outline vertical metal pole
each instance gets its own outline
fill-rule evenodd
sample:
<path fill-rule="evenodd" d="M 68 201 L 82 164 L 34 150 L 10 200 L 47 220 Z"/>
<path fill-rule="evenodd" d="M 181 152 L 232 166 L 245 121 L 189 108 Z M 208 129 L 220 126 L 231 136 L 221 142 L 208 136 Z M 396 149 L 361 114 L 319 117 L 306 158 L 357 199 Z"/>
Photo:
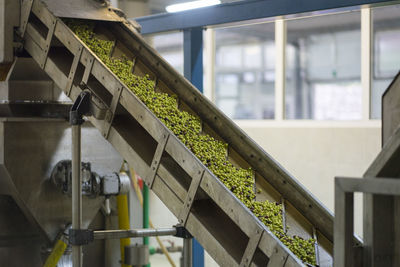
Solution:
<path fill-rule="evenodd" d="M 275 22 L 275 51 L 276 55 L 275 64 L 275 120 L 283 120 L 285 117 L 285 94 L 286 72 L 286 38 L 287 34 L 286 27 L 286 21 L 283 19 L 276 19 Z"/>
<path fill-rule="evenodd" d="M 192 255 L 193 245 L 192 241 L 195 239 L 191 238 L 184 238 L 183 242 L 183 267 L 190 267 L 194 266 L 192 264 L 193 259 Z"/>
<path fill-rule="evenodd" d="M 394 211 L 395 199 L 391 196 L 364 194 L 364 225 L 363 229 L 364 233 L 364 242 L 363 246 L 364 258 L 364 266 L 398 266 L 393 261 L 398 250 L 393 250 L 395 238 L 396 218 Z M 374 34 L 373 27 L 373 10 L 369 7 L 363 7 L 361 10 L 361 80 L 363 96 L 362 104 L 363 106 L 362 119 L 366 121 L 371 118 L 371 97 L 373 70 L 372 71 L 373 55 Z M 391 171 L 385 170 L 384 175 L 381 170 L 367 176 L 380 176 L 395 177 Z"/>
<path fill-rule="evenodd" d="M 205 31 L 204 42 L 204 48 L 205 56 L 204 60 L 205 64 L 204 69 L 205 82 L 203 94 L 211 100 L 215 101 L 215 64 L 216 55 L 215 38 L 215 29 L 209 28 Z"/>
<path fill-rule="evenodd" d="M 203 30 L 200 26 L 199 28 L 195 28 L 184 30 L 184 76 L 201 92 L 203 92 Z M 194 238 L 190 242 L 191 251 L 193 252 L 192 259 L 193 267 L 204 267 L 204 250 L 198 242 Z M 191 266 L 189 265 L 183 265 L 186 266 Z"/>
<path fill-rule="evenodd" d="M 79 230 L 82 226 L 82 195 L 81 166 L 81 125 L 72 125 L 72 229 Z M 83 263 L 83 259 L 82 246 L 72 246 L 73 267 L 81 267 Z"/>
<path fill-rule="evenodd" d="M 354 260 L 353 251 L 354 213 L 354 193 L 344 192 L 339 183 L 337 179 L 335 179 L 335 206 L 334 229 L 334 267 L 353 266 L 353 258 Z"/>
<path fill-rule="evenodd" d="M 373 32 L 372 13 L 371 8 L 367 7 L 361 8 L 361 73 L 362 95 L 362 120 L 367 121 L 370 119 L 371 109 L 370 100 L 371 96 L 372 80 L 372 59 L 373 37 Z"/>

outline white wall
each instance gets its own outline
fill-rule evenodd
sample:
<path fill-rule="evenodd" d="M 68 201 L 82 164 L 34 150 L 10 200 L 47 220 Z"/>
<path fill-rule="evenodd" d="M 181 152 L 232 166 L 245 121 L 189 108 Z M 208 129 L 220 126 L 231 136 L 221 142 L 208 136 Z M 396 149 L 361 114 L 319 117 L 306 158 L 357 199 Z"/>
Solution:
<path fill-rule="evenodd" d="M 336 123 L 326 122 L 299 122 L 276 122 L 269 125 L 258 125 L 252 122 L 237 122 L 241 127 L 261 146 L 304 185 L 333 212 L 334 205 L 333 182 L 335 176 L 350 176 L 361 177 L 372 161 L 380 150 L 381 142 L 379 122 L 340 122 Z"/>
<path fill-rule="evenodd" d="M 299 122 L 277 122 L 262 126 L 249 122 L 238 123 L 248 134 L 309 190 L 318 199 L 330 210 L 334 211 L 334 176 L 361 177 L 379 152 L 381 144 L 380 122 L 376 121 L 362 122 Z M 358 235 L 362 235 L 362 213 L 361 198 L 356 196 L 355 228 Z"/>

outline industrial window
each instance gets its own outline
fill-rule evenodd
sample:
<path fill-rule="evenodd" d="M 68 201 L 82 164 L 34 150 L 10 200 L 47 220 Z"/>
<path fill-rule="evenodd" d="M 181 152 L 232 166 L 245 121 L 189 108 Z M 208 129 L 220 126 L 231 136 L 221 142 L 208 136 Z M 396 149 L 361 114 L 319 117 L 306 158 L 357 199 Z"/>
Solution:
<path fill-rule="evenodd" d="M 286 119 L 342 120 L 359 120 L 362 116 L 361 60 L 361 50 L 360 11 L 324 15 L 319 15 L 306 18 L 287 20 L 287 29 L 286 70 L 285 113 Z"/>
<path fill-rule="evenodd" d="M 286 26 L 286 43 L 285 88 L 282 99 L 275 91 L 275 67 L 276 63 L 275 38 L 275 22 L 269 19 L 257 24 L 240 24 L 210 28 L 213 33 L 212 44 L 204 48 L 213 50 L 211 58 L 207 56 L 204 61 L 205 77 L 205 88 L 209 85 L 214 103 L 229 117 L 236 120 L 255 120 L 280 118 L 283 103 L 284 119 L 335 120 L 360 120 L 368 118 L 379 119 L 381 115 L 381 96 L 393 78 L 400 69 L 400 21 L 397 16 L 400 12 L 400 5 L 374 8 L 372 14 L 373 37 L 371 61 L 372 81 L 369 113 L 363 113 L 363 107 L 369 103 L 362 103 L 367 89 L 361 87 L 361 48 L 362 44 L 361 39 L 361 11 L 349 11 L 340 13 L 314 12 L 285 20 Z M 152 35 L 153 43 L 156 50 L 174 67 L 183 74 L 183 32 L 175 32 Z M 212 64 L 212 75 L 206 76 L 208 64 Z"/>
<path fill-rule="evenodd" d="M 170 64 L 181 74 L 183 74 L 183 61 L 184 63 L 183 54 L 183 32 L 173 32 L 171 33 L 167 33 L 157 34 L 149 37 L 153 46 L 162 57 Z"/>
<path fill-rule="evenodd" d="M 274 119 L 274 113 L 275 105 L 274 101 L 275 93 L 274 89 L 275 79 L 275 55 L 274 32 L 274 23 L 264 23 L 259 24 L 237 27 L 215 29 L 215 45 L 216 49 L 215 58 L 215 103 L 226 115 L 233 119 Z"/>
<path fill-rule="evenodd" d="M 373 46 L 373 67 L 372 71 L 373 75 L 371 94 L 371 119 L 381 119 L 381 100 L 382 94 L 387 88 L 394 77 L 400 70 L 400 5 L 392 5 L 392 6 L 376 8 L 373 9 L 373 27 L 374 31 Z"/>

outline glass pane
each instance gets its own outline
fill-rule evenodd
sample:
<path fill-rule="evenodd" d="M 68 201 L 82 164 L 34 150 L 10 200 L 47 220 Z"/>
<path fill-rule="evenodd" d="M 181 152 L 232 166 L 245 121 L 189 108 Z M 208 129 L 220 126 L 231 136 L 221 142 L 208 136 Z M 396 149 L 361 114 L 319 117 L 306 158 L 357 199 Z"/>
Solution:
<path fill-rule="evenodd" d="M 258 44 L 253 44 L 249 45 L 245 45 L 243 46 L 244 66 L 247 68 L 260 68 L 262 64 L 261 50 L 263 47 Z"/>
<path fill-rule="evenodd" d="M 329 34 L 323 34 L 319 35 L 312 35 L 307 37 L 305 41 L 306 42 L 304 47 L 306 51 L 306 60 L 308 61 L 306 65 L 309 78 L 312 79 L 328 79 L 337 74 L 332 73 L 334 71 L 333 67 L 335 63 L 335 59 L 334 50 L 335 52 L 334 37 Z M 299 53 L 296 50 L 295 53 Z M 323 58 L 325 60 L 320 60 Z"/>
<path fill-rule="evenodd" d="M 362 103 L 361 87 L 359 83 L 345 83 L 315 84 L 315 94 L 313 106 L 315 115 L 314 119 L 319 120 L 357 120 L 361 118 L 358 108 Z"/>
<path fill-rule="evenodd" d="M 216 94 L 218 99 L 222 99 L 228 97 L 237 97 L 238 94 L 239 78 L 236 74 L 218 74 L 217 79 L 217 83 L 216 89 L 217 87 Z"/>
<path fill-rule="evenodd" d="M 371 119 L 381 119 L 381 96 L 400 69 L 400 21 L 399 17 L 400 11 L 400 5 L 391 5 L 393 6 L 382 7 L 373 9 L 374 46 L 373 51 L 373 74 L 371 98 Z"/>
<path fill-rule="evenodd" d="M 227 68 L 231 67 L 236 68 L 240 68 L 242 65 L 242 50 L 240 46 L 234 45 L 236 46 L 223 46 L 218 49 L 216 61 L 217 66 L 222 67 L 227 67 Z"/>
<path fill-rule="evenodd" d="M 150 42 L 160 55 L 180 73 L 183 74 L 183 67 L 184 63 L 183 54 L 183 32 L 174 32 L 172 33 L 167 33 L 152 35 L 150 38 Z"/>
<path fill-rule="evenodd" d="M 232 99 L 224 98 L 226 99 L 222 99 L 218 100 L 217 104 L 218 106 L 227 116 L 232 117 L 234 116 L 235 110 L 237 105 L 237 101 L 236 99 Z"/>
<path fill-rule="evenodd" d="M 285 107 L 287 119 L 347 120 L 361 119 L 362 110 L 361 95 L 361 60 L 360 55 L 361 45 L 360 22 L 360 11 L 323 15 L 297 19 L 287 21 L 286 73 Z"/>
<path fill-rule="evenodd" d="M 274 23 L 262 23 L 262 24 L 243 26 L 237 26 L 229 28 L 221 28 L 215 30 L 216 43 L 215 92 L 215 101 L 218 107 L 228 115 L 232 119 L 274 119 L 274 105 L 275 56 L 274 33 Z"/>

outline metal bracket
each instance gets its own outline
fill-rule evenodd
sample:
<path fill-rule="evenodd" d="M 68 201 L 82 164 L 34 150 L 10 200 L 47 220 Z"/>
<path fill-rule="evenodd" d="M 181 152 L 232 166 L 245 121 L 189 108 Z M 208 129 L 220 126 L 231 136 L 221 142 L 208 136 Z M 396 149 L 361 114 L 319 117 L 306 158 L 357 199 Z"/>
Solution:
<path fill-rule="evenodd" d="M 248 244 L 242 258 L 240 265 L 242 267 L 246 267 L 250 266 L 254 256 L 254 254 L 258 246 L 262 236 L 263 232 L 263 231 L 260 226 L 260 228 L 256 230 L 254 234 L 251 236 L 250 237 Z"/>
<path fill-rule="evenodd" d="M 285 266 L 289 257 L 290 257 L 288 253 L 278 244 L 276 243 L 273 249 L 272 248 L 272 253 L 269 257 L 268 267 L 269 266 Z M 311 266 L 307 264 L 306 264 L 306 266 Z M 354 265 L 350 265 L 348 266 L 352 266 Z"/>
<path fill-rule="evenodd" d="M 165 132 L 162 136 L 160 142 L 159 142 L 150 167 L 149 172 L 147 176 L 148 183 L 148 187 L 151 189 L 153 185 L 155 177 L 159 167 L 162 155 L 165 149 L 170 134 L 166 131 Z"/>
<path fill-rule="evenodd" d="M 319 266 L 320 266 L 319 251 L 318 238 L 317 234 L 317 230 L 314 226 L 313 228 L 313 237 L 315 241 L 314 243 L 314 247 L 316 259 L 316 265 Z"/>
<path fill-rule="evenodd" d="M 21 15 L 20 34 L 20 35 L 23 39 L 26 29 L 29 19 L 33 4 L 33 0 L 25 0 L 22 6 L 21 11 L 22 9 Z"/>
<path fill-rule="evenodd" d="M 93 56 L 89 55 L 87 59 L 85 70 L 82 78 L 82 82 L 83 84 L 87 85 L 94 63 L 95 60 Z"/>
<path fill-rule="evenodd" d="M 76 74 L 76 71 L 82 55 L 83 47 L 84 46 L 79 46 L 78 50 L 75 55 L 72 63 L 68 77 L 67 84 L 65 90 L 67 92 L 67 96 L 70 97 L 72 89 L 73 81 Z"/>
<path fill-rule="evenodd" d="M 286 233 L 287 231 L 286 214 L 286 202 L 285 198 L 281 197 L 282 212 L 282 216 L 283 232 Z"/>
<path fill-rule="evenodd" d="M 78 246 L 85 245 L 89 244 L 89 243 L 94 241 L 94 234 L 92 230 L 86 229 L 69 229 L 69 243 L 74 246 Z"/>
<path fill-rule="evenodd" d="M 105 117 L 103 129 L 103 136 L 107 139 L 109 134 L 113 119 L 114 119 L 115 114 L 124 86 L 121 85 L 121 86 L 117 88 L 115 93 L 114 94 L 111 102 L 110 107 L 107 112 Z"/>
<path fill-rule="evenodd" d="M 183 238 L 187 239 L 185 238 L 193 238 L 193 237 L 187 229 L 183 226 L 178 224 L 179 225 L 174 226 L 176 229 L 176 234 L 174 236 L 176 237 Z"/>
<path fill-rule="evenodd" d="M 86 91 L 83 91 L 77 98 L 74 103 L 70 111 L 70 124 L 73 125 L 81 125 L 84 121 L 82 118 L 82 116 L 90 114 L 91 96 L 90 92 Z"/>
<path fill-rule="evenodd" d="M 53 18 L 52 22 L 48 29 L 48 32 L 46 40 L 44 49 L 40 59 L 40 66 L 43 70 L 44 69 L 48 58 L 48 55 L 53 37 L 56 25 L 58 20 L 56 19 L 58 18 Z"/>
<path fill-rule="evenodd" d="M 192 179 L 188 192 L 186 196 L 184 204 L 182 209 L 179 215 L 179 221 L 184 225 L 186 225 L 187 219 L 190 211 L 193 204 L 196 193 L 199 187 L 205 171 L 204 172 L 204 169 L 198 171 L 197 175 L 193 176 Z"/>

